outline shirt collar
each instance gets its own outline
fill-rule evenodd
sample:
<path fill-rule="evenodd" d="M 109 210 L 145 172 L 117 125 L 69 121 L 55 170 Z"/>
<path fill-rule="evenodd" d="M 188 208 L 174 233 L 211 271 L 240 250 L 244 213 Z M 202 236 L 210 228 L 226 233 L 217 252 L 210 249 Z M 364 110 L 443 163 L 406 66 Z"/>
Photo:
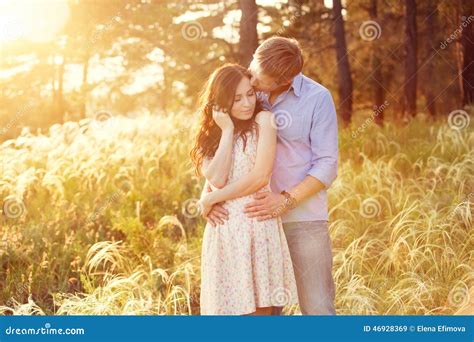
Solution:
<path fill-rule="evenodd" d="M 297 97 L 300 97 L 301 93 L 302 84 L 303 80 L 303 76 L 302 73 L 300 73 L 294 77 L 290 88 L 292 88 L 294 93 Z"/>
<path fill-rule="evenodd" d="M 290 87 L 286 92 L 287 93 L 291 90 L 289 89 L 293 89 L 294 94 L 298 97 L 300 97 L 301 93 L 302 89 L 301 91 L 303 80 L 303 76 L 301 72 L 293 78 L 292 83 Z M 262 97 L 266 100 L 268 100 L 269 94 L 265 92 L 257 92 L 260 93 Z"/>

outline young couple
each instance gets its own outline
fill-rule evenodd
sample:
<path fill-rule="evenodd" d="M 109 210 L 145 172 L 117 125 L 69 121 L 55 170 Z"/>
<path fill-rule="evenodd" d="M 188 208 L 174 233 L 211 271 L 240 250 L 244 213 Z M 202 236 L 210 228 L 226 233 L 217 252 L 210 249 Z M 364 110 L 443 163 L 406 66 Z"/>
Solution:
<path fill-rule="evenodd" d="M 201 123 L 191 155 L 195 168 L 207 179 L 200 201 L 203 216 L 208 220 L 203 237 L 201 269 L 201 315 L 279 315 L 284 306 L 299 303 L 303 315 L 334 315 L 335 286 L 332 275 L 332 252 L 328 229 L 328 208 L 326 191 L 337 176 L 338 154 L 337 119 L 334 105 L 330 92 L 321 85 L 302 74 L 303 60 L 301 48 L 296 40 L 273 36 L 258 47 L 248 70 L 238 64 L 226 64 L 212 73 L 201 96 Z"/>

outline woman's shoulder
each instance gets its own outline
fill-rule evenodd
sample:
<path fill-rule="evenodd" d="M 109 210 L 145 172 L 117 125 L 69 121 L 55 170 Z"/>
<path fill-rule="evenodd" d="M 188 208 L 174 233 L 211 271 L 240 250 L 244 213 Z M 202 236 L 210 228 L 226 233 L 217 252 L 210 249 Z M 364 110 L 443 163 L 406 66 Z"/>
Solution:
<path fill-rule="evenodd" d="M 256 115 L 255 120 L 259 125 L 267 124 L 271 124 L 273 119 L 273 113 L 269 111 L 263 110 Z"/>

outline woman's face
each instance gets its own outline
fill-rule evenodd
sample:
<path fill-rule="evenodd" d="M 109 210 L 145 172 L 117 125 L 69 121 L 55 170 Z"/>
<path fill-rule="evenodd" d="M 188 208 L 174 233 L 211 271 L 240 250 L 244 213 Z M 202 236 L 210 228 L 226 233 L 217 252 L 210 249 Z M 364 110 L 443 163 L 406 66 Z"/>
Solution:
<path fill-rule="evenodd" d="M 248 77 L 243 77 L 238 85 L 234 96 L 234 100 L 233 105 L 231 109 L 231 116 L 237 119 L 243 120 L 247 120 L 251 119 L 254 113 L 255 108 L 256 104 L 256 95 Z"/>

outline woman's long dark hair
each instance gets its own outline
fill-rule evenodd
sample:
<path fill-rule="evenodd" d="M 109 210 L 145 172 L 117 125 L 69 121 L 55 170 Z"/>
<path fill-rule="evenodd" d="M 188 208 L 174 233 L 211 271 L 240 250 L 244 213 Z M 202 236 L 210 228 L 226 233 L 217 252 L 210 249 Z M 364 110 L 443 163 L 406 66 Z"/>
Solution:
<path fill-rule="evenodd" d="M 226 109 L 229 114 L 234 125 L 234 132 L 243 138 L 244 146 L 244 150 L 247 142 L 247 133 L 257 131 L 258 127 L 255 122 L 255 117 L 261 110 L 261 105 L 257 100 L 254 112 L 251 118 L 247 120 L 236 119 L 230 115 L 234 100 L 236 89 L 243 77 L 247 77 L 250 79 L 251 75 L 245 68 L 237 64 L 226 64 L 215 70 L 210 76 L 200 96 L 199 105 L 199 111 L 201 118 L 199 130 L 196 137 L 194 146 L 191 152 L 191 158 L 196 169 L 196 173 L 199 174 L 204 158 L 211 158 L 215 155 L 221 136 L 222 132 L 220 128 L 215 122 L 212 116 L 212 107 L 216 105 L 223 109 Z"/>

